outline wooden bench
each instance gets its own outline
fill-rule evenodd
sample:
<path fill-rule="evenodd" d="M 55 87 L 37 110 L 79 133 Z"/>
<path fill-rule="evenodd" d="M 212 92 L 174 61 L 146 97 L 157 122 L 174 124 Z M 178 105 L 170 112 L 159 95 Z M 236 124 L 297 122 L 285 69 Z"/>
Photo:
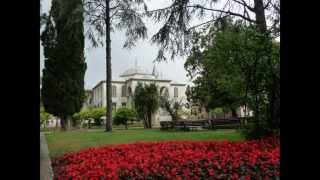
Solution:
<path fill-rule="evenodd" d="M 185 123 L 186 129 L 193 130 L 206 129 L 210 126 L 209 125 L 208 121 L 186 121 Z"/>
<path fill-rule="evenodd" d="M 213 119 L 209 120 L 210 122 L 211 127 L 212 129 L 216 129 L 218 127 L 227 126 L 225 125 L 230 126 L 236 126 L 238 129 L 240 126 L 240 119 L 238 118 L 221 118 L 217 119 Z"/>
<path fill-rule="evenodd" d="M 185 131 L 190 130 L 207 129 L 211 128 L 208 120 L 203 120 L 201 121 L 174 121 L 176 122 L 168 121 L 164 121 L 160 122 L 161 128 L 162 130 L 173 129 L 180 129 Z"/>
<path fill-rule="evenodd" d="M 170 121 L 162 121 L 160 122 L 161 130 L 173 129 L 173 123 Z"/>

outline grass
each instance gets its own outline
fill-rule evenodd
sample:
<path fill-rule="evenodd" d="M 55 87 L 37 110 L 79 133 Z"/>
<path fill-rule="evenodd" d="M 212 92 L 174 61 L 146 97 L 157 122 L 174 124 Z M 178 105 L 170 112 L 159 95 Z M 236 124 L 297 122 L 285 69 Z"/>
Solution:
<path fill-rule="evenodd" d="M 56 131 L 48 132 L 46 134 L 48 145 L 50 152 L 50 157 L 55 157 L 60 156 L 67 152 L 77 151 L 85 148 L 105 145 L 110 144 L 121 144 L 138 142 L 145 141 L 151 141 L 174 140 L 234 140 L 243 140 L 244 138 L 239 131 L 226 129 L 227 130 L 201 131 L 186 132 L 180 131 L 174 131 L 172 132 L 162 131 L 158 129 L 139 129 L 119 130 L 115 129 L 112 133 L 103 132 L 105 131 L 102 129 L 94 129 L 90 130 L 86 129 L 76 130 L 65 132 Z"/>

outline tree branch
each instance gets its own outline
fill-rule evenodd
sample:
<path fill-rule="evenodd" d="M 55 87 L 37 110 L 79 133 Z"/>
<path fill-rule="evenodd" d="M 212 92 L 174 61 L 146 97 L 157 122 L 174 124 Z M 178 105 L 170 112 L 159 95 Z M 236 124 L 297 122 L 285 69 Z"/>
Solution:
<path fill-rule="evenodd" d="M 198 8 L 210 11 L 219 12 L 227 14 L 234 16 L 241 17 L 241 18 L 250 22 L 255 22 L 255 20 L 253 20 L 244 16 L 244 15 L 232 12 L 230 10 L 226 11 L 217 9 L 207 8 L 200 5 L 190 5 L 186 7 L 191 8 Z"/>
<path fill-rule="evenodd" d="M 271 0 L 268 0 L 267 4 L 264 6 L 264 9 L 268 8 L 271 3 Z"/>
<path fill-rule="evenodd" d="M 276 5 L 271 2 L 270 2 L 274 9 L 280 14 L 280 8 Z"/>
<path fill-rule="evenodd" d="M 151 13 L 159 11 L 161 11 L 169 9 L 173 7 L 173 5 L 163 8 L 151 10 L 147 11 L 147 13 Z"/>
<path fill-rule="evenodd" d="M 211 22 L 218 21 L 216 20 L 224 18 L 231 15 L 228 14 L 224 16 L 220 16 L 220 17 L 216 19 L 212 19 L 203 23 L 190 27 L 187 31 L 189 31 L 189 30 L 197 28 L 203 25 L 207 24 Z"/>
<path fill-rule="evenodd" d="M 248 5 L 245 1 L 246 0 L 239 0 L 241 1 L 237 0 L 231 0 L 233 1 L 244 6 L 244 7 L 249 9 L 249 10 L 253 12 L 256 10 L 254 8 Z"/>

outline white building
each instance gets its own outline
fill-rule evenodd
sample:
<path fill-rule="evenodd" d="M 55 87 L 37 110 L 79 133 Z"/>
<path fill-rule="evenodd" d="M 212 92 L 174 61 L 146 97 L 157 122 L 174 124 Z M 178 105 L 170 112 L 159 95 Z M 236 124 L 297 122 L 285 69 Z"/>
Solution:
<path fill-rule="evenodd" d="M 118 80 L 112 81 L 112 101 L 113 111 L 120 107 L 130 107 L 132 103 L 132 96 L 138 83 L 140 82 L 144 84 L 155 83 L 161 90 L 162 93 L 164 89 L 168 93 L 170 98 L 183 103 L 186 103 L 186 97 L 185 93 L 186 89 L 186 84 L 180 83 L 175 83 L 171 80 L 163 79 L 159 75 L 154 65 L 152 73 L 148 72 L 139 66 L 135 65 L 135 67 L 127 70 L 121 74 Z M 92 105 L 96 107 L 106 107 L 106 85 L 105 81 L 101 81 L 92 89 Z M 160 126 L 160 121 L 164 121 L 171 120 L 171 118 L 167 112 L 164 109 L 160 108 L 158 112 L 154 116 L 152 122 L 153 126 L 156 127 Z"/>

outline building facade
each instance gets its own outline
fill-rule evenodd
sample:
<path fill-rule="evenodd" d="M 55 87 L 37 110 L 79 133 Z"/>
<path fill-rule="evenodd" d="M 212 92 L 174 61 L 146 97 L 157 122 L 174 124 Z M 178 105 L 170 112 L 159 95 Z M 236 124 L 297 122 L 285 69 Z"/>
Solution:
<path fill-rule="evenodd" d="M 146 84 L 155 83 L 159 87 L 159 91 L 168 93 L 170 99 L 182 102 L 182 104 L 186 103 L 186 94 L 185 96 L 186 88 L 186 84 L 182 83 L 175 83 L 170 80 L 161 78 L 154 65 L 153 70 L 151 73 L 136 65 L 135 67 L 127 70 L 120 75 L 119 79 L 112 81 L 112 105 L 114 111 L 121 107 L 132 107 L 132 97 L 134 93 L 136 87 L 139 83 Z M 92 105 L 95 107 L 106 107 L 106 81 L 100 81 L 92 90 Z M 154 128 L 160 126 L 160 121 L 166 121 L 171 120 L 170 116 L 164 109 L 160 108 L 157 113 L 155 113 L 152 119 Z"/>

